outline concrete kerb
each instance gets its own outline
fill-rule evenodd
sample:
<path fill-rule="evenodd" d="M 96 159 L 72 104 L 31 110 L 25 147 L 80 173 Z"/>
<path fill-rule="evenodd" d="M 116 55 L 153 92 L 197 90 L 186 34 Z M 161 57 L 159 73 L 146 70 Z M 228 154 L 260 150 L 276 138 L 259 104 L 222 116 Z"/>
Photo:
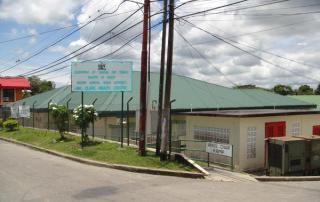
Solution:
<path fill-rule="evenodd" d="M 150 174 L 159 175 L 172 176 L 190 178 L 205 178 L 206 175 L 203 173 L 195 173 L 184 171 L 175 171 L 162 169 L 148 168 L 143 167 L 131 166 L 116 164 L 110 164 L 96 161 L 82 158 L 50 150 L 39 147 L 29 144 L 18 141 L 11 139 L 0 137 L 0 141 L 1 140 L 19 145 L 21 145 L 35 150 L 44 152 L 60 157 L 71 160 L 89 165 L 90 165 L 115 169 L 132 172 Z"/>
<path fill-rule="evenodd" d="M 275 177 L 264 176 L 260 177 L 255 177 L 256 180 L 263 182 L 273 182 L 290 181 L 320 181 L 320 176 L 279 176 Z"/>

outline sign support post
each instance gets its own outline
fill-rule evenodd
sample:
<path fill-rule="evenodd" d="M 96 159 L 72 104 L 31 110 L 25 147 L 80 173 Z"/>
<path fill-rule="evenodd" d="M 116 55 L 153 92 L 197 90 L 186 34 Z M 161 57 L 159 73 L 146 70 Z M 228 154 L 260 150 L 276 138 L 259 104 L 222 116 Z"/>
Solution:
<path fill-rule="evenodd" d="M 127 101 L 127 146 L 129 146 L 130 136 L 129 131 L 130 133 L 130 129 L 129 114 L 129 105 L 130 101 L 134 98 L 133 97 L 129 97 L 131 98 Z"/>
<path fill-rule="evenodd" d="M 123 111 L 124 97 L 124 93 L 125 92 L 121 91 L 121 124 L 120 122 L 121 126 L 121 135 L 120 140 L 121 138 L 120 142 L 121 140 L 121 147 L 123 147 L 123 118 L 124 116 Z"/>
<path fill-rule="evenodd" d="M 81 91 L 81 107 L 82 121 L 81 119 L 82 124 L 81 124 L 82 126 L 84 122 L 84 98 L 83 91 Z M 83 149 L 84 137 L 84 130 L 83 126 L 81 128 L 81 146 Z"/>
<path fill-rule="evenodd" d="M 95 120 L 93 118 L 92 125 L 92 137 L 94 140 L 95 132 L 95 123 L 94 125 Z M 93 101 L 92 105 L 94 106 L 95 102 L 99 99 L 97 98 Z"/>

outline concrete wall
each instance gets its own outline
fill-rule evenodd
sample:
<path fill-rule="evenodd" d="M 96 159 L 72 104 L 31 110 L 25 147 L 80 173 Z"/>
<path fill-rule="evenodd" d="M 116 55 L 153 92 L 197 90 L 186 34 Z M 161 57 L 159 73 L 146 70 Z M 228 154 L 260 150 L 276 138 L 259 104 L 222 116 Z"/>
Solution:
<path fill-rule="evenodd" d="M 243 118 L 240 119 L 240 144 L 241 146 L 239 151 L 240 161 L 240 165 L 241 170 L 251 170 L 264 168 L 265 162 L 265 123 L 270 122 L 286 121 L 286 136 L 292 136 L 293 124 L 297 122 L 300 123 L 300 135 L 307 136 L 312 136 L 312 125 L 320 125 L 320 115 L 293 115 L 291 116 L 279 116 L 265 117 Z M 247 158 L 247 145 L 248 127 L 256 127 L 257 132 L 256 141 L 256 158 Z"/>
<path fill-rule="evenodd" d="M 210 127 L 223 128 L 230 129 L 229 144 L 232 144 L 234 148 L 234 153 L 233 164 L 235 169 L 239 169 L 239 141 L 239 133 L 240 129 L 239 127 L 240 119 L 238 118 L 213 117 L 198 116 L 186 116 L 187 126 L 187 130 L 186 128 L 187 133 L 186 138 L 189 140 L 194 140 L 194 133 L 193 131 L 195 126 L 206 127 Z M 230 157 L 226 157 L 217 155 L 211 155 L 210 161 L 213 162 L 231 165 L 232 163 Z M 186 144 L 188 149 L 200 149 L 205 151 L 205 143 L 200 143 L 190 142 Z M 208 155 L 204 152 L 198 152 L 198 155 L 195 151 L 194 154 L 188 154 L 190 155 L 194 155 L 190 157 L 199 158 L 202 160 L 206 160 Z"/>
<path fill-rule="evenodd" d="M 303 115 L 281 116 L 243 118 L 229 117 L 231 118 L 221 117 L 189 116 L 180 115 L 172 116 L 172 140 L 176 141 L 172 146 L 177 148 L 180 146 L 176 140 L 192 140 L 179 143 L 186 145 L 188 151 L 183 152 L 189 157 L 198 159 L 207 160 L 207 153 L 205 152 L 205 143 L 201 142 L 194 142 L 194 126 L 207 127 L 226 128 L 230 130 L 229 143 L 233 145 L 234 153 L 233 163 L 236 170 L 252 170 L 264 168 L 265 160 L 265 122 L 271 122 L 286 121 L 286 136 L 292 136 L 292 127 L 294 123 L 300 123 L 300 129 L 299 134 L 305 136 L 312 136 L 312 126 L 316 125 L 320 125 L 320 115 Z M 120 136 L 119 117 L 100 117 L 95 122 L 95 136 L 98 137 L 118 141 Z M 247 147 L 248 127 L 256 127 L 256 154 L 255 158 L 247 158 Z M 35 127 L 46 129 L 47 127 L 47 113 L 39 113 L 35 112 Z M 136 117 L 130 117 L 130 135 L 131 143 L 135 143 L 136 133 Z M 210 155 L 210 161 L 227 164 L 231 164 L 231 158 L 214 155 Z M 20 119 L 19 121 L 21 125 L 32 127 L 32 117 L 29 119 Z M 80 131 L 74 124 L 71 117 L 70 131 L 80 133 Z M 50 116 L 50 129 L 55 129 L 53 120 Z M 91 137 L 92 131 L 92 127 L 91 124 L 87 132 Z M 149 141 L 150 137 L 147 137 L 147 143 L 153 146 L 154 141 Z M 124 127 L 124 142 L 126 142 L 126 127 Z M 191 150 L 201 150 L 199 151 L 189 151 Z"/>

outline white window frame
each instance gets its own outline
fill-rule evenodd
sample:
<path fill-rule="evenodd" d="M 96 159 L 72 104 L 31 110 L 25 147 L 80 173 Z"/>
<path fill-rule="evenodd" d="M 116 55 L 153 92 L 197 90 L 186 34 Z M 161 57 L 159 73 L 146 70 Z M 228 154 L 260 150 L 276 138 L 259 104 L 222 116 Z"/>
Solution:
<path fill-rule="evenodd" d="M 256 142 L 257 134 L 257 128 L 255 127 L 248 127 L 247 130 L 247 159 L 251 159 L 256 158 L 256 144 L 257 140 Z"/>

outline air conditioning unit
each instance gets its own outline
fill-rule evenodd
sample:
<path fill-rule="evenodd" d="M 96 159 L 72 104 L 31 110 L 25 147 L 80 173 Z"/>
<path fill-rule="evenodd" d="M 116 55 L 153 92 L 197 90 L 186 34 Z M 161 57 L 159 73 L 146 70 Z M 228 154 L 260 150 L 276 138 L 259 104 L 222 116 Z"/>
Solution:
<path fill-rule="evenodd" d="M 9 102 L 10 98 L 9 100 L 9 97 L 3 97 L 3 101 L 5 102 Z"/>

